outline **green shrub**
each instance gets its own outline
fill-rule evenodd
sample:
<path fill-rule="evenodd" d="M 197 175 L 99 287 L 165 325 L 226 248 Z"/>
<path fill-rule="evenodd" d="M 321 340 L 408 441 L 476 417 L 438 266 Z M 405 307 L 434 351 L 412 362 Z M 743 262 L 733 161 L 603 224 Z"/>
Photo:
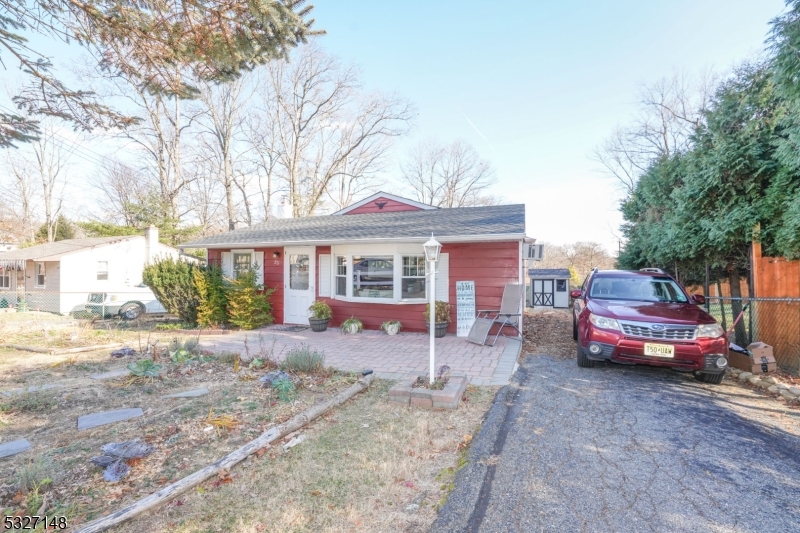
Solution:
<path fill-rule="evenodd" d="M 312 318 L 319 319 L 330 319 L 332 316 L 332 311 L 330 307 L 326 302 L 317 300 L 308 309 L 312 314 Z"/>
<path fill-rule="evenodd" d="M 151 289 L 158 300 L 168 312 L 179 316 L 182 321 L 193 324 L 197 324 L 197 309 L 199 302 L 199 296 L 195 287 L 193 271 L 199 267 L 184 260 L 175 260 L 170 257 L 146 266 L 143 272 L 143 282 Z"/>
<path fill-rule="evenodd" d="M 230 323 L 246 330 L 253 329 L 272 323 L 274 319 L 271 313 L 271 305 L 268 299 L 276 289 L 262 290 L 263 286 L 257 283 L 257 273 L 253 270 L 239 272 L 237 279 L 231 281 L 231 286 L 228 296 L 227 314 Z"/>
<path fill-rule="evenodd" d="M 202 269 L 198 268 L 194 269 L 193 274 L 194 285 L 198 294 L 197 323 L 203 327 L 215 327 L 227 323 L 227 316 L 226 312 L 228 287 L 221 268 L 215 265 L 210 265 Z"/>
<path fill-rule="evenodd" d="M 295 397 L 295 385 L 291 380 L 284 378 L 277 380 L 273 382 L 272 387 L 278 391 L 278 399 L 283 402 L 288 402 L 292 401 Z"/>
<path fill-rule="evenodd" d="M 151 358 L 127 364 L 127 369 L 135 376 L 139 377 L 158 378 L 163 365 L 155 364 Z"/>
<path fill-rule="evenodd" d="M 451 322 L 450 311 L 450 305 L 446 302 L 440 301 L 438 300 L 434 303 L 436 304 L 435 309 L 435 322 L 438 323 L 447 322 Z M 424 313 L 424 318 L 426 322 L 430 322 L 430 304 L 427 304 Z"/>
<path fill-rule="evenodd" d="M 312 349 L 308 345 L 302 344 L 298 347 L 292 348 L 288 353 L 281 366 L 281 370 L 287 370 L 296 372 L 309 373 L 320 371 L 324 368 L 324 363 L 325 359 L 324 354 Z"/>

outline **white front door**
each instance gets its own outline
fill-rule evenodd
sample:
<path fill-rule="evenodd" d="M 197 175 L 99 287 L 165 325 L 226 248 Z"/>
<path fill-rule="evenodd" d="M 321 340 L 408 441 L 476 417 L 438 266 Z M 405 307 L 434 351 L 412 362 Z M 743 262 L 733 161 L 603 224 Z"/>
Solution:
<path fill-rule="evenodd" d="M 308 324 L 309 313 L 308 309 L 315 299 L 315 247 L 285 247 L 284 252 L 284 282 L 285 286 L 284 317 L 284 323 L 293 324 Z"/>

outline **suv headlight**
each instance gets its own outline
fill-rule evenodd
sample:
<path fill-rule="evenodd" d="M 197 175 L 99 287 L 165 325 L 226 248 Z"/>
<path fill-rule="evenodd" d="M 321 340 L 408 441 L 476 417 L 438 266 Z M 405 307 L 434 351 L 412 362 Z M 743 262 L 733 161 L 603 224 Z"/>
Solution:
<path fill-rule="evenodd" d="M 716 324 L 708 324 L 698 325 L 696 329 L 696 338 L 717 338 L 723 336 L 725 332 L 720 325 Z"/>
<path fill-rule="evenodd" d="M 594 314 L 590 314 L 589 319 L 592 324 L 599 328 L 603 329 L 620 330 L 619 322 L 615 319 L 599 316 Z"/>

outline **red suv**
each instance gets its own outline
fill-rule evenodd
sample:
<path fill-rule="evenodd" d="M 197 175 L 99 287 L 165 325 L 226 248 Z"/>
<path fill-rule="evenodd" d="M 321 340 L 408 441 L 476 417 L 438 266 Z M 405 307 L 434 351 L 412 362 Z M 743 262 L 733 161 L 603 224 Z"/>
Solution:
<path fill-rule="evenodd" d="M 728 363 L 726 356 L 728 346 L 724 331 L 711 316 L 697 305 L 706 303 L 703 295 L 689 296 L 673 278 L 659 269 L 643 269 L 639 271 L 600 271 L 596 269 L 586 279 L 581 289 L 570 291 L 574 300 L 573 315 L 573 336 L 577 343 L 577 362 L 579 367 L 593 367 L 595 361 L 605 360 L 625 364 L 642 364 L 666 367 L 679 371 L 692 372 L 699 381 L 716 384 L 720 383 Z"/>

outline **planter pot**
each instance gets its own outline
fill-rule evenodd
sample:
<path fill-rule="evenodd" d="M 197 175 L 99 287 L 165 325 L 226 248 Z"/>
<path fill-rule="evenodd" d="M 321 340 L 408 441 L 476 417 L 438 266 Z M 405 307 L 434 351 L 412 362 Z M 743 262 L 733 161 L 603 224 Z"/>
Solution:
<path fill-rule="evenodd" d="M 309 323 L 313 332 L 323 332 L 327 330 L 329 321 L 331 319 L 323 318 L 325 319 L 309 318 Z"/>
<path fill-rule="evenodd" d="M 435 324 L 434 338 L 441 338 L 445 336 L 447 328 L 449 324 L 448 322 L 439 322 Z M 426 328 L 429 332 L 430 326 L 428 322 L 426 322 Z"/>
<path fill-rule="evenodd" d="M 355 324 L 351 324 L 347 326 L 342 328 L 344 333 L 347 334 L 356 334 L 360 331 L 359 330 L 358 326 Z"/>
<path fill-rule="evenodd" d="M 384 330 L 386 334 L 391 336 L 395 335 L 399 332 L 400 328 L 400 324 L 391 324 L 393 325 L 389 325 L 385 326 Z"/>

